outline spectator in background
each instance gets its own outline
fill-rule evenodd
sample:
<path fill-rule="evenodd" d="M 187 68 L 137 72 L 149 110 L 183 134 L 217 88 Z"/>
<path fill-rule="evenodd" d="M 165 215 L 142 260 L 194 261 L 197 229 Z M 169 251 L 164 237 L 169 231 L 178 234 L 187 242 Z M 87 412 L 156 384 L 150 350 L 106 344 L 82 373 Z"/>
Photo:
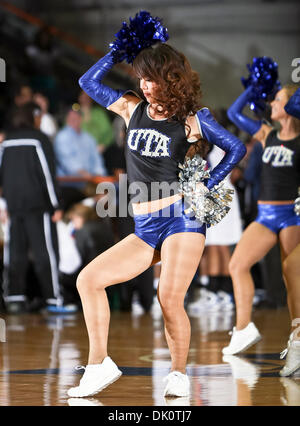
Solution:
<path fill-rule="evenodd" d="M 106 167 L 109 175 L 114 176 L 118 180 L 120 173 L 126 173 L 125 150 L 126 126 L 125 121 L 121 117 L 117 117 L 113 120 L 112 125 L 114 136 L 114 142 L 108 146 L 103 154 L 105 162 Z"/>
<path fill-rule="evenodd" d="M 35 35 L 33 41 L 24 49 L 28 59 L 28 72 L 30 76 L 30 82 L 35 91 L 41 91 L 46 94 L 50 102 L 51 108 L 52 109 L 56 103 L 58 94 L 57 87 L 57 83 L 55 75 L 55 64 L 60 55 L 60 50 L 56 44 L 48 26 L 39 29 Z"/>
<path fill-rule="evenodd" d="M 64 300 L 66 304 L 75 306 L 75 310 L 80 304 L 80 299 L 76 287 L 76 282 L 77 276 L 80 271 L 82 264 L 82 260 L 73 235 L 74 228 L 71 222 L 68 221 L 67 212 L 63 218 L 63 219 L 57 222 L 57 228 L 59 248 L 59 277 L 62 289 Z"/>
<path fill-rule="evenodd" d="M 90 134 L 81 129 L 82 121 L 82 114 L 78 111 L 70 109 L 67 114 L 66 119 L 66 126 L 57 133 L 54 141 L 54 145 L 58 166 L 57 172 L 59 177 L 67 176 L 80 177 L 84 179 L 87 179 L 97 175 L 106 175 L 107 173 L 104 165 L 104 161 L 102 155 L 98 153 L 96 141 Z M 78 187 L 78 183 L 73 185 Z"/>
<path fill-rule="evenodd" d="M 50 114 L 48 110 L 49 108 L 49 102 L 47 97 L 41 93 L 40 94 L 39 92 L 34 94 L 33 99 L 36 104 L 38 104 L 41 109 L 42 113 L 41 120 L 41 125 L 40 130 L 48 136 L 51 141 L 53 141 L 58 129 L 57 128 L 57 124 L 55 118 Z"/>
<path fill-rule="evenodd" d="M 247 221 L 247 224 L 254 220 L 257 214 L 257 201 L 259 196 L 260 186 L 260 181 L 262 165 L 262 156 L 263 150 L 262 145 L 259 141 L 255 141 L 253 145 L 251 152 L 249 155 L 247 164 L 246 164 L 243 175 L 245 180 L 248 185 L 248 188 L 246 188 L 246 195 L 248 191 L 249 193 L 247 199 L 245 202 L 246 206 L 246 213 L 248 213 L 249 217 Z"/>
<path fill-rule="evenodd" d="M 13 89 L 13 102 L 8 104 L 8 108 L 5 114 L 5 120 L 4 118 L 3 128 L 4 132 L 9 130 L 13 127 L 12 124 L 12 117 L 14 116 L 15 112 L 16 109 L 26 104 L 27 103 L 32 102 L 33 98 L 33 93 L 32 89 L 28 84 L 24 83 L 24 84 L 15 85 L 17 86 Z"/>
<path fill-rule="evenodd" d="M 208 228 L 206 236 L 205 246 L 205 250 L 207 254 L 207 264 L 208 282 L 205 289 L 202 289 L 200 298 L 189 305 L 189 312 L 196 314 L 203 311 L 213 311 L 224 310 L 229 311 L 234 308 L 233 299 L 233 290 L 231 278 L 229 272 L 229 263 L 231 255 L 231 246 L 236 245 L 239 241 L 242 235 L 243 227 L 238 197 L 236 189 L 232 180 L 232 173 L 229 173 L 223 181 L 225 187 L 233 190 L 232 201 L 228 214 L 217 225 Z M 215 145 L 212 149 L 209 153 L 207 158 L 210 169 L 214 169 L 220 162 L 226 153 Z"/>
<path fill-rule="evenodd" d="M 7 206 L 9 218 L 4 255 L 5 274 L 4 285 L 4 298 L 8 313 L 19 313 L 27 310 L 26 277 L 29 249 L 33 255 L 35 271 L 39 281 L 43 300 L 49 311 L 55 311 L 68 312 L 67 307 L 62 306 L 61 289 L 58 278 L 58 249 L 56 223 L 61 218 L 61 212 L 55 176 L 55 159 L 52 145 L 46 136 L 39 131 L 41 115 L 41 111 L 35 103 L 28 103 L 16 109 L 12 121 L 14 130 L 6 134 L 6 138 L 2 143 L 3 151 L 0 172 L 0 183 Z"/>
<path fill-rule="evenodd" d="M 23 84 L 17 88 L 16 93 L 15 91 L 14 103 L 16 107 L 19 107 L 26 104 L 27 103 L 32 101 L 33 99 L 33 93 L 32 89 L 29 85 Z"/>
<path fill-rule="evenodd" d="M 84 203 L 78 203 L 69 210 L 67 215 L 72 223 L 74 231 L 73 233 L 82 261 L 82 266 L 85 266 L 93 260 L 96 256 L 114 245 L 114 237 L 109 217 L 103 218 L 99 218 L 94 207 L 85 205 Z"/>
<path fill-rule="evenodd" d="M 80 110 L 82 113 L 82 119 L 81 128 L 85 131 L 92 135 L 95 139 L 98 147 L 99 153 L 103 153 L 113 142 L 114 136 L 112 125 L 109 117 L 105 109 L 95 104 L 93 100 L 83 91 L 81 91 L 78 99 L 80 106 Z"/>

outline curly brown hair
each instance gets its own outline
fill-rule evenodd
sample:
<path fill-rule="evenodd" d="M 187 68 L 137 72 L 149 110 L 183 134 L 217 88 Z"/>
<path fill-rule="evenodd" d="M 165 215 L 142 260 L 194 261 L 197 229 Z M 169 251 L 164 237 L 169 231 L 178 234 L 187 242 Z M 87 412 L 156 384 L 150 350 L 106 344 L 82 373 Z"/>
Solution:
<path fill-rule="evenodd" d="M 190 132 L 190 126 L 185 122 L 189 115 L 194 115 L 202 107 L 200 99 L 202 95 L 201 90 L 201 84 L 198 73 L 194 71 L 186 57 L 168 44 L 158 42 L 152 46 L 143 50 L 138 54 L 133 63 L 133 68 L 135 73 L 138 78 L 147 78 L 157 84 L 157 89 L 154 93 L 155 104 L 157 102 L 156 113 L 162 115 L 166 113 L 171 118 L 168 120 L 176 120 L 182 123 L 187 129 L 187 136 Z M 204 157 L 207 152 L 207 142 L 201 139 L 190 145 L 191 147 L 187 155 L 190 156 L 197 153 Z"/>

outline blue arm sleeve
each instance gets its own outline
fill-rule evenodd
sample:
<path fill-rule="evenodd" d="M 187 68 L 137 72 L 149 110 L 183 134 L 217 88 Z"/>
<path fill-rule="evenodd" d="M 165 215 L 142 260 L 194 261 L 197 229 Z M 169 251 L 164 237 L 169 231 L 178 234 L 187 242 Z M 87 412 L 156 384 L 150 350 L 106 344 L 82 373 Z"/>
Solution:
<path fill-rule="evenodd" d="M 236 100 L 229 108 L 227 112 L 228 118 L 240 129 L 252 135 L 256 133 L 260 128 L 263 123 L 259 120 L 255 120 L 248 117 L 241 113 L 243 109 L 251 97 L 252 88 L 250 85 Z"/>
<path fill-rule="evenodd" d="M 208 109 L 209 108 L 202 108 L 197 114 L 198 123 L 203 137 L 209 142 L 216 145 L 227 153 L 225 155 L 221 161 L 212 171 L 206 185 L 208 189 L 210 189 L 222 181 L 232 170 L 246 154 L 246 147 L 239 139 L 220 125 L 213 117 Z"/>
<path fill-rule="evenodd" d="M 93 99 L 99 104 L 106 108 L 118 100 L 127 91 L 116 90 L 104 85 L 102 82 L 103 78 L 113 66 L 115 63 L 111 52 L 109 52 L 88 70 L 79 80 L 79 84 L 82 89 Z"/>

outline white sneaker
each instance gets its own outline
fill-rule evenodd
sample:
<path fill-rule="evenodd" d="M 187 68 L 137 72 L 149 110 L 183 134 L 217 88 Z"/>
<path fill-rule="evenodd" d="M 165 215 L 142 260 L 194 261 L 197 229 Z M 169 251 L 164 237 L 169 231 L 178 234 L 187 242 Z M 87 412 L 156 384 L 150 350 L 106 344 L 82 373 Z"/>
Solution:
<path fill-rule="evenodd" d="M 187 397 L 175 397 L 173 398 L 165 397 L 164 400 L 166 406 L 189 406 L 191 405 L 189 396 L 185 396 Z"/>
<path fill-rule="evenodd" d="M 236 327 L 234 327 L 232 332 L 228 333 L 232 335 L 230 344 L 222 349 L 222 353 L 225 355 L 233 355 L 238 353 L 244 351 L 254 344 L 258 342 L 261 338 L 260 334 L 253 322 L 250 322 L 244 329 L 240 330 L 236 330 Z"/>
<path fill-rule="evenodd" d="M 194 302 L 190 303 L 188 306 L 188 311 L 190 315 L 195 315 L 196 317 L 199 313 L 204 312 L 215 312 L 219 310 L 219 299 L 217 294 L 212 292 L 205 289 L 202 289 L 200 298 Z"/>
<path fill-rule="evenodd" d="M 223 311 L 229 311 L 233 310 L 235 306 L 233 302 L 232 296 L 230 294 L 223 291 L 218 291 L 217 294 L 219 298 L 219 309 Z"/>
<path fill-rule="evenodd" d="M 69 398 L 67 401 L 69 406 L 102 406 L 105 405 L 95 398 Z"/>
<path fill-rule="evenodd" d="M 164 379 L 164 381 L 168 381 L 164 391 L 164 395 L 165 397 L 169 396 L 176 397 L 186 397 L 190 395 L 190 384 L 189 379 L 187 375 L 177 371 L 174 371 L 170 373 Z"/>
<path fill-rule="evenodd" d="M 118 368 L 116 364 L 112 361 L 110 357 L 106 357 L 101 364 L 90 364 L 85 367 L 85 372 L 80 382 L 79 386 L 71 388 L 67 391 L 69 397 L 78 397 L 76 398 L 91 396 L 101 391 L 120 377 L 122 373 Z"/>
<path fill-rule="evenodd" d="M 296 370 L 300 369 L 300 341 L 298 340 L 293 340 L 293 333 L 291 333 L 288 343 L 287 348 L 283 351 L 281 352 L 280 357 L 282 360 L 286 355 L 286 363 L 284 367 L 280 370 L 279 374 L 284 377 L 289 376 L 295 372 L 296 372 Z"/>

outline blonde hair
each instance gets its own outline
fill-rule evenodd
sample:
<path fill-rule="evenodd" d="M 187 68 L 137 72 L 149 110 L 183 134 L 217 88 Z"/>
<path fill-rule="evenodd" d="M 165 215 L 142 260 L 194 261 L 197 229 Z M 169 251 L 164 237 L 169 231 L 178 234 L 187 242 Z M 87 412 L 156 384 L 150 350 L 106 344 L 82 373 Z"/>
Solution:
<path fill-rule="evenodd" d="M 288 101 L 300 87 L 300 86 L 294 83 L 290 83 L 283 86 L 282 89 L 283 90 L 285 91 L 288 97 Z M 299 133 L 300 133 L 300 119 L 297 118 L 292 116 L 296 132 Z"/>
<path fill-rule="evenodd" d="M 98 219 L 98 216 L 94 208 L 85 205 L 81 203 L 77 203 L 70 208 L 67 213 L 67 217 L 70 221 L 74 216 L 79 216 L 83 218 L 84 222 L 93 221 Z"/>
<path fill-rule="evenodd" d="M 299 90 L 300 86 L 294 83 L 290 83 L 283 86 L 282 89 L 287 93 L 288 97 L 289 100 L 297 90 L 298 88 Z"/>

